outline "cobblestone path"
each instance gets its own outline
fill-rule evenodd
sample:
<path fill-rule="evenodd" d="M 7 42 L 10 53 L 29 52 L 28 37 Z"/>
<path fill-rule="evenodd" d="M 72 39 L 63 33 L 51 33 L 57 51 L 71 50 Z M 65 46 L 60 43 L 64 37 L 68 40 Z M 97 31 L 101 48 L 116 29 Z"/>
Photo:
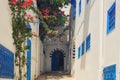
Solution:
<path fill-rule="evenodd" d="M 53 73 L 46 73 L 39 76 L 38 79 L 35 80 L 74 80 L 71 76 L 63 72 L 55 72 Z"/>

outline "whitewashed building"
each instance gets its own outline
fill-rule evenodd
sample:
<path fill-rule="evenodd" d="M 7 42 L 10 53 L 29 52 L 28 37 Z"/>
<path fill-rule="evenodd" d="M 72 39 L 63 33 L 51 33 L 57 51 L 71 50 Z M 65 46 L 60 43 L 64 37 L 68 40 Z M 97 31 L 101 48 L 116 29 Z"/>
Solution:
<path fill-rule="evenodd" d="M 0 41 L 0 80 L 14 80 L 12 79 L 16 80 L 16 78 L 14 76 L 18 73 L 16 68 L 14 64 L 14 58 L 15 48 L 13 44 L 12 31 L 11 12 L 8 4 L 8 0 L 4 0 L 0 1 L 0 23 L 1 27 L 0 32 L 0 38 L 1 36 Z M 43 70 L 43 63 L 44 59 L 43 48 L 42 42 L 40 41 L 39 37 L 34 37 L 30 39 L 29 40 L 28 38 L 26 43 L 27 43 L 31 45 L 31 49 L 30 50 L 28 54 L 27 52 L 26 58 L 28 55 L 30 59 L 31 60 L 27 59 L 29 60 L 26 60 L 30 62 L 29 67 L 28 69 L 26 66 L 26 73 L 27 71 L 26 80 L 33 80 L 39 75 L 43 72 L 44 68 Z M 35 33 L 39 34 L 39 20 L 33 23 L 31 23 L 28 25 L 32 28 L 32 32 L 37 32 Z M 9 72 L 10 71 L 12 72 Z"/>
<path fill-rule="evenodd" d="M 120 0 L 71 0 L 72 7 L 71 12 L 71 33 L 70 31 L 71 37 L 71 42 L 70 46 L 71 54 L 71 73 L 75 78 L 75 80 L 120 80 L 120 41 L 119 33 L 120 35 Z"/>

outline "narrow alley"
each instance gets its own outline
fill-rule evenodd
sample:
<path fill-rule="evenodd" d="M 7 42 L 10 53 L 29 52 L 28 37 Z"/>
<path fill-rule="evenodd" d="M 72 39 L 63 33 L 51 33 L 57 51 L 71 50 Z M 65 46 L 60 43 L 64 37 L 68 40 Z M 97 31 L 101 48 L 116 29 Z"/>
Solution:
<path fill-rule="evenodd" d="M 120 0 L 0 0 L 0 28 L 1 26 L 0 33 L 0 80 L 120 80 L 120 22 Z"/>

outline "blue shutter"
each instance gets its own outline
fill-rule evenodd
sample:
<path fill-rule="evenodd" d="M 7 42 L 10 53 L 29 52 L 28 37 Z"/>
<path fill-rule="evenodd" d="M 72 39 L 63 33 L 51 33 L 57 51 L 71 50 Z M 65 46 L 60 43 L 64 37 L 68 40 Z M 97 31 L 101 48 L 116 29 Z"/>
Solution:
<path fill-rule="evenodd" d="M 103 69 L 103 80 L 116 80 L 116 64 L 108 66 Z"/>
<path fill-rule="evenodd" d="M 87 5 L 89 1 L 90 0 L 86 0 Z"/>
<path fill-rule="evenodd" d="M 76 0 L 71 0 L 72 8 L 72 14 L 71 12 L 72 16 L 72 19 L 75 19 L 76 15 Z"/>
<path fill-rule="evenodd" d="M 78 50 L 78 60 L 80 58 L 81 54 L 81 47 L 79 47 Z"/>
<path fill-rule="evenodd" d="M 79 16 L 81 12 L 81 0 L 79 2 L 79 11 L 78 9 L 79 12 Z"/>
<path fill-rule="evenodd" d="M 91 34 L 89 34 L 86 39 L 86 52 L 89 50 L 91 46 L 90 47 L 91 38 Z"/>
<path fill-rule="evenodd" d="M 82 51 L 81 55 L 84 55 L 84 41 L 82 44 Z"/>
<path fill-rule="evenodd" d="M 9 50 L 2 45 L 0 43 L 0 78 L 14 78 L 14 54 Z"/>
<path fill-rule="evenodd" d="M 115 22 L 116 10 L 115 12 L 116 8 L 116 2 L 113 3 L 113 4 L 107 12 L 107 29 L 106 33 L 108 34 L 115 29 Z"/>

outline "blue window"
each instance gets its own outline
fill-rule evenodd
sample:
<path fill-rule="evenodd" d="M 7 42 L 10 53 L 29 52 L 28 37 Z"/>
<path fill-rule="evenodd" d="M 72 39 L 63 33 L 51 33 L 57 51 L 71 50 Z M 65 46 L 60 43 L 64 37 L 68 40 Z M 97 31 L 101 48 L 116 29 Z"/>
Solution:
<path fill-rule="evenodd" d="M 80 55 L 84 55 L 84 41 L 82 44 L 82 54 Z"/>
<path fill-rule="evenodd" d="M 72 10 L 72 19 L 75 19 L 76 15 L 76 0 L 71 0 Z"/>
<path fill-rule="evenodd" d="M 78 9 L 79 12 L 79 16 L 81 12 L 81 0 L 80 0 L 79 5 L 79 11 Z"/>
<path fill-rule="evenodd" d="M 78 60 L 80 58 L 81 54 L 81 47 L 79 47 L 78 50 Z"/>
<path fill-rule="evenodd" d="M 115 18 L 116 14 L 115 16 L 116 10 L 115 12 L 116 8 L 116 2 L 113 3 L 113 4 L 107 12 L 107 29 L 106 33 L 108 34 L 115 29 Z"/>
<path fill-rule="evenodd" d="M 91 39 L 91 34 L 89 34 L 86 39 L 86 52 L 90 49 L 90 45 Z"/>
<path fill-rule="evenodd" d="M 86 0 L 87 5 L 89 1 L 90 0 Z"/>

